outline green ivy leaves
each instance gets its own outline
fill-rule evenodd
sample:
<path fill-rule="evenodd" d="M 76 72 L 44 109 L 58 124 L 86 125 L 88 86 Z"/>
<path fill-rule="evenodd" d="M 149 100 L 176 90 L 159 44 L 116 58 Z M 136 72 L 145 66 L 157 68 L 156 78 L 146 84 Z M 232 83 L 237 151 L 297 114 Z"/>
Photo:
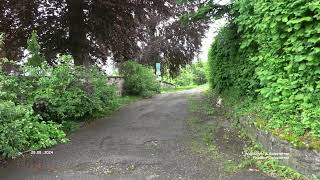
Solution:
<path fill-rule="evenodd" d="M 256 49 L 246 54 L 248 58 L 255 62 L 257 66 L 256 73 L 262 87 L 259 92 L 265 98 L 266 102 L 265 107 L 270 107 L 274 114 L 273 118 L 269 123 L 271 124 L 281 119 L 285 122 L 275 124 L 281 124 L 280 128 L 288 129 L 301 134 L 310 132 L 315 136 L 320 137 L 320 126 L 316 126 L 318 122 L 316 117 L 320 117 L 320 94 L 320 75 L 320 2 L 316 0 L 312 0 L 308 2 L 301 0 L 276 1 L 266 2 L 262 0 L 251 1 L 235 0 L 234 7 L 235 21 L 239 27 L 239 31 L 242 37 L 240 45 L 244 52 L 251 50 L 251 45 L 255 43 Z M 287 115 L 294 116 L 286 120 Z M 299 123 L 301 121 L 305 122 L 303 124 Z"/>

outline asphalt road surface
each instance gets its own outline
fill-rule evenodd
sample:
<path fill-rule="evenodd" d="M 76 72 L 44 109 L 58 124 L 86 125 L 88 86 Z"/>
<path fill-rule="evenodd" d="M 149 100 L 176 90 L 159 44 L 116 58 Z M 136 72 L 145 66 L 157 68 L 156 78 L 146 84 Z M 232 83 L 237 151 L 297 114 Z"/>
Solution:
<path fill-rule="evenodd" d="M 188 97 L 193 96 L 201 96 L 200 91 L 195 90 L 183 91 L 185 92 L 162 94 L 152 98 L 133 103 L 123 108 L 116 112 L 110 117 L 98 120 L 70 135 L 70 142 L 66 144 L 61 144 L 46 150 L 47 155 L 34 155 L 28 154 L 23 157 L 13 160 L 4 168 L 0 169 L 0 179 L 3 180 L 76 180 L 80 179 L 89 180 L 94 180 L 98 179 L 106 180 L 110 179 L 137 180 L 167 180 L 176 179 L 189 180 L 241 179 L 245 180 L 268 179 L 272 179 L 259 172 L 245 170 L 235 174 L 228 174 L 224 172 L 220 161 L 208 160 L 194 153 L 187 144 L 188 138 L 188 129 L 185 121 L 192 115 L 188 111 Z"/>

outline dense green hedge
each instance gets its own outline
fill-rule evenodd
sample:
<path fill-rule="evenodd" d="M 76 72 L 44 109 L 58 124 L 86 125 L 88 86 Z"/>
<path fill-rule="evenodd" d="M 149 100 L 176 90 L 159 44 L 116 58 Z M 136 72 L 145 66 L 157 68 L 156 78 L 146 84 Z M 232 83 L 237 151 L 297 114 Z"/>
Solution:
<path fill-rule="evenodd" d="M 248 60 L 246 54 L 250 54 L 250 51 L 245 51 L 240 50 L 240 36 L 237 32 L 237 26 L 234 24 L 229 24 L 220 30 L 219 34 L 215 37 L 215 41 L 212 45 L 208 55 L 208 59 L 209 73 L 208 78 L 210 85 L 212 89 L 219 93 L 230 90 L 235 91 L 239 95 L 252 95 L 252 96 L 256 94 L 255 90 L 258 86 L 257 79 L 254 73 L 255 67 L 254 63 Z"/>
<path fill-rule="evenodd" d="M 271 118 L 267 124 L 268 128 L 289 132 L 298 136 L 303 136 L 309 133 L 314 136 L 320 137 L 320 67 L 320 1 L 316 0 L 307 1 L 303 0 L 271 1 L 257 0 L 253 1 L 249 0 L 236 0 L 233 7 L 235 19 L 233 22 L 238 26 L 235 31 L 230 25 L 221 31 L 213 45 L 209 57 L 211 72 L 210 81 L 213 87 L 221 91 L 230 88 L 230 87 L 240 89 L 242 95 L 248 92 L 257 92 L 263 97 L 265 110 L 271 114 Z M 247 72 L 251 72 L 246 76 L 240 75 Z M 253 85 L 259 82 L 259 86 Z"/>
<path fill-rule="evenodd" d="M 126 94 L 131 95 L 135 95 L 145 97 L 149 97 L 158 93 L 160 93 L 160 84 L 156 79 L 156 77 L 152 70 L 145 66 L 136 62 L 132 61 L 128 61 L 121 66 L 121 72 L 124 76 L 124 90 Z"/>

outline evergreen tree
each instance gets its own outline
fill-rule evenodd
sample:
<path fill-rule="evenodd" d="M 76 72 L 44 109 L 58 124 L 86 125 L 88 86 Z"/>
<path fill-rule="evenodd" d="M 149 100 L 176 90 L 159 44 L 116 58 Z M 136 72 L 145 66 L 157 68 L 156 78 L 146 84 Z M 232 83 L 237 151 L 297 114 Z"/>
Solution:
<path fill-rule="evenodd" d="M 37 66 L 41 66 L 42 63 L 45 62 L 45 58 L 44 57 L 41 53 L 41 48 L 38 41 L 38 37 L 36 32 L 34 31 L 33 31 L 31 36 L 28 40 L 27 44 L 28 44 L 27 50 L 29 51 L 30 55 L 27 60 L 27 65 L 36 67 Z"/>

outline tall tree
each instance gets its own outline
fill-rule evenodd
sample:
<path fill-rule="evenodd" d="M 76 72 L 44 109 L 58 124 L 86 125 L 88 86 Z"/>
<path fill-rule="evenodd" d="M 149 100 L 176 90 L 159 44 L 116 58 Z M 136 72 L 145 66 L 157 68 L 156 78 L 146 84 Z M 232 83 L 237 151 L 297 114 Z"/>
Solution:
<path fill-rule="evenodd" d="M 190 4 L 178 5 L 175 0 L 66 0 L 2 0 L 0 3 L 0 32 L 5 32 L 5 46 L 3 50 L 8 58 L 13 59 L 20 59 L 22 55 L 22 48 L 26 46 L 27 39 L 33 30 L 37 31 L 39 36 L 40 44 L 46 57 L 50 63 L 54 63 L 53 59 L 57 53 L 70 53 L 74 56 L 76 65 L 83 65 L 88 66 L 94 63 L 104 63 L 111 56 L 115 62 L 122 62 L 131 59 L 139 58 L 142 62 L 149 63 L 158 57 L 166 59 L 172 67 L 190 62 L 191 57 L 199 50 L 199 43 L 204 31 L 205 25 L 197 22 L 183 27 L 178 21 L 178 16 L 182 15 L 182 11 L 188 11 L 193 8 Z M 160 52 L 155 57 L 143 58 L 148 50 L 156 46 L 155 42 L 159 42 L 160 47 Z M 186 57 L 188 60 L 182 59 Z"/>
<path fill-rule="evenodd" d="M 91 62 L 90 63 L 89 50 L 89 43 L 87 37 L 87 30 L 85 22 L 85 14 L 84 10 L 86 5 L 84 0 L 66 0 L 67 7 L 68 11 L 68 17 L 69 37 L 68 39 L 69 43 L 69 49 L 73 56 L 75 60 L 76 58 L 75 64 L 78 65 L 90 66 Z"/>
<path fill-rule="evenodd" d="M 27 50 L 28 50 L 30 54 L 27 60 L 27 64 L 31 66 L 36 66 L 40 67 L 41 65 L 45 60 L 45 59 L 41 53 L 41 49 L 39 44 L 38 43 L 38 37 L 36 33 L 37 32 L 32 32 L 32 34 L 30 38 L 28 40 L 28 45 Z"/>
<path fill-rule="evenodd" d="M 231 11 L 231 2 L 232 0 L 185 0 L 179 0 L 177 1 L 181 4 L 193 4 L 197 6 L 196 11 L 190 11 L 181 16 L 181 21 L 186 22 L 184 23 L 190 22 L 208 20 L 213 20 L 221 18 L 228 15 Z"/>
<path fill-rule="evenodd" d="M 180 21 L 180 18 L 184 13 L 192 11 L 197 7 L 195 4 L 186 4 L 182 5 L 180 4 L 174 3 L 170 9 L 169 17 L 162 17 L 155 12 L 149 13 L 150 15 L 146 18 L 142 24 L 141 28 L 145 30 L 145 40 L 142 44 L 142 51 L 140 59 L 141 63 L 153 65 L 157 62 L 160 62 L 166 67 L 162 69 L 169 69 L 172 76 L 176 76 L 181 67 L 191 63 L 195 56 L 198 54 L 202 44 L 202 39 L 208 26 L 207 21 L 196 21 L 186 24 Z"/>

